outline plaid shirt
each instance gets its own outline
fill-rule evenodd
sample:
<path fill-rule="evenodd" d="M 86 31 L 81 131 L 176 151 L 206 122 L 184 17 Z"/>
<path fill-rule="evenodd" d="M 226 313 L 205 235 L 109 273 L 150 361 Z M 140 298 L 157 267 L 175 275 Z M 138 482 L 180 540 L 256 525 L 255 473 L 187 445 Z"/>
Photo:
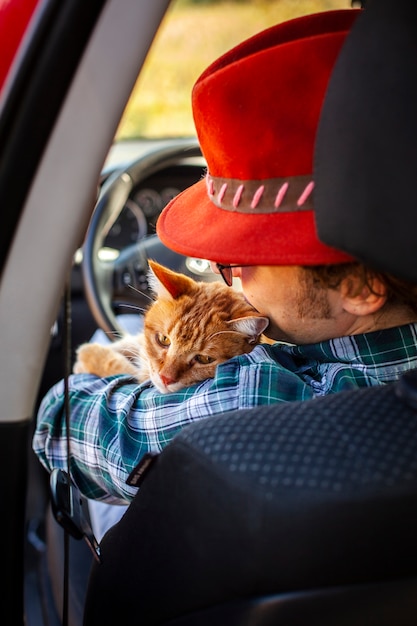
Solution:
<path fill-rule="evenodd" d="M 124 375 L 102 379 L 92 375 L 70 376 L 69 389 L 71 413 L 70 428 L 71 474 L 76 484 L 87 497 L 120 504 L 132 499 L 137 489 L 126 485 L 126 478 L 147 451 L 159 452 L 184 426 L 198 420 L 227 411 L 281 402 L 299 401 L 340 391 L 392 382 L 404 372 L 417 366 L 417 323 L 400 327 L 326 341 L 316 344 L 297 346 L 278 344 L 257 346 L 251 353 L 236 357 L 218 366 L 215 378 L 175 393 L 161 394 L 149 383 L 137 384 Z M 34 451 L 47 469 L 67 467 L 64 384 L 62 380 L 50 390 L 41 403 L 33 445 Z"/>

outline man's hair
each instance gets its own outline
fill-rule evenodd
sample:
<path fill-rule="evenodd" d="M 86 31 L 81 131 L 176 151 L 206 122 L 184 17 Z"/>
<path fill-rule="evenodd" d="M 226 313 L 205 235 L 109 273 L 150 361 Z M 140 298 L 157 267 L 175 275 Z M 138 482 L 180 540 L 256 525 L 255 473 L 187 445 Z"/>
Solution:
<path fill-rule="evenodd" d="M 343 264 L 308 266 L 302 268 L 309 274 L 313 284 L 326 288 L 337 289 L 343 280 L 346 279 L 349 288 L 349 277 L 360 278 L 359 282 L 360 288 L 366 285 L 374 293 L 376 292 L 372 287 L 372 278 L 376 277 L 385 285 L 387 292 L 387 303 L 396 305 L 399 304 L 408 307 L 417 315 L 417 284 L 396 277 L 391 274 L 374 270 L 363 264 L 358 262 L 352 262 Z M 358 284 L 357 279 L 350 284 L 351 295 L 355 295 L 355 290 L 354 285 Z"/>

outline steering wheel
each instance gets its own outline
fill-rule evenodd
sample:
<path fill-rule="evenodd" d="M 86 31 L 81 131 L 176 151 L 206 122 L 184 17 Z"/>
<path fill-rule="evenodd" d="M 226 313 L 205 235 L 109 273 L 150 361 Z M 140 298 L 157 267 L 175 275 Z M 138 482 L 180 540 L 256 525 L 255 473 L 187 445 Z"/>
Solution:
<path fill-rule="evenodd" d="M 87 301 L 97 324 L 112 341 L 120 338 L 125 332 L 115 316 L 116 303 L 133 307 L 137 310 L 146 309 L 153 298 L 148 285 L 148 259 L 150 258 L 174 270 L 188 275 L 195 279 L 209 281 L 216 280 L 207 261 L 185 257 L 165 247 L 156 235 L 145 236 L 140 241 L 121 250 L 116 258 L 104 258 L 100 253 L 106 236 L 125 206 L 132 189 L 148 177 L 165 168 L 184 163 L 188 160 L 201 156 L 201 151 L 196 140 L 178 140 L 178 142 L 153 149 L 133 162 L 123 170 L 119 170 L 104 184 L 90 223 L 83 249 L 82 272 Z"/>

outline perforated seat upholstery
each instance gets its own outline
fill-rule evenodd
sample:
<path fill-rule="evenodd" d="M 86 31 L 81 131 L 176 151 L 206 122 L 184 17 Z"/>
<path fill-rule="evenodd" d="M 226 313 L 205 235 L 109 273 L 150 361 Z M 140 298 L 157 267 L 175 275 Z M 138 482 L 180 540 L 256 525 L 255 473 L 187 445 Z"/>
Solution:
<path fill-rule="evenodd" d="M 230 413 L 194 424 L 183 430 L 150 467 L 140 490 L 121 522 L 108 533 L 102 543 L 103 565 L 93 567 L 86 607 L 86 624 L 111 624 L 124 610 L 130 619 L 137 614 L 137 624 L 152 624 L 231 603 L 255 602 L 267 596 L 281 597 L 292 592 L 334 592 L 344 587 L 403 580 L 409 590 L 417 571 L 417 412 L 412 406 L 415 380 L 410 374 L 400 384 L 336 394 L 322 399 Z M 273 623 L 247 620 L 248 612 L 241 624 Z M 416 600 L 412 600 L 413 618 L 415 624 Z M 99 599 L 112 596 L 111 605 Z M 357 616 L 348 624 L 359 624 Z M 201 618 L 184 624 L 201 623 Z M 234 623 L 229 616 L 223 623 Z"/>

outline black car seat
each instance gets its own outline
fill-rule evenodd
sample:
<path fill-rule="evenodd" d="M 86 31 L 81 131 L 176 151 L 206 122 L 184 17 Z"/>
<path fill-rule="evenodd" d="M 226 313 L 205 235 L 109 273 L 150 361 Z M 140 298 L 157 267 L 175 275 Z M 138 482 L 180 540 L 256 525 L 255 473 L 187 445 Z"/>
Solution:
<path fill-rule="evenodd" d="M 396 383 L 381 387 L 345 392 L 307 402 L 266 407 L 222 415 L 185 428 L 147 468 L 138 493 L 122 520 L 108 532 L 101 543 L 102 563 L 93 565 L 86 600 L 84 624 L 167 624 L 179 626 L 232 626 L 307 625 L 404 626 L 417 624 L 417 372 L 409 372 Z M 416 281 L 414 203 L 407 202 L 414 177 L 404 181 L 401 172 L 417 171 L 416 106 L 406 106 L 388 89 L 385 100 L 372 80 L 385 82 L 386 75 L 403 77 L 411 104 L 416 103 L 416 27 L 411 0 L 370 0 L 348 39 L 330 85 L 318 141 L 315 197 L 319 230 L 326 241 L 373 263 Z M 379 150 L 377 173 L 372 166 L 375 144 L 371 139 L 386 137 L 385 153 L 391 156 L 387 167 Z M 364 237 L 357 246 L 355 235 L 366 226 L 370 234 L 378 223 L 378 238 Z M 357 110 L 363 129 L 371 129 L 363 137 L 355 131 L 351 110 Z M 352 172 L 357 161 L 362 172 L 358 179 L 363 196 L 358 200 Z M 401 52 L 407 59 L 407 71 L 394 71 Z M 374 187 L 384 181 L 385 194 L 374 193 Z M 385 168 L 398 175 L 393 186 Z M 367 79 L 357 81 L 363 65 Z M 378 65 L 378 71 L 371 72 L 367 61 Z M 386 128 L 384 123 L 394 118 L 394 127 Z M 365 217 L 368 204 L 372 206 L 371 217 Z M 396 129 L 402 130 L 399 149 Z M 341 147 L 343 135 L 351 138 Z M 383 228 L 385 214 L 391 218 Z M 404 132 L 408 115 L 409 133 Z M 367 179 L 366 167 L 373 171 Z M 365 110 L 369 120 L 360 117 Z M 326 223 L 331 210 L 332 223 Z M 341 208 L 335 217 L 334 206 Z"/>
<path fill-rule="evenodd" d="M 85 624 L 174 624 L 179 626 L 290 625 L 385 626 L 417 624 L 417 371 L 386 387 L 339 393 L 330 397 L 230 413 L 199 422 L 183 430 L 165 450 L 148 465 L 140 490 L 121 521 L 102 540 L 102 565 L 93 564 L 85 610 Z"/>
<path fill-rule="evenodd" d="M 342 48 L 331 77 L 321 115 L 316 146 L 314 179 L 315 183 L 314 196 L 316 220 L 320 238 L 327 244 L 343 250 L 380 269 L 387 271 L 417 283 L 416 204 L 413 199 L 414 183 L 417 179 L 417 26 L 414 0 L 368 0 L 363 13 L 356 21 Z"/>

